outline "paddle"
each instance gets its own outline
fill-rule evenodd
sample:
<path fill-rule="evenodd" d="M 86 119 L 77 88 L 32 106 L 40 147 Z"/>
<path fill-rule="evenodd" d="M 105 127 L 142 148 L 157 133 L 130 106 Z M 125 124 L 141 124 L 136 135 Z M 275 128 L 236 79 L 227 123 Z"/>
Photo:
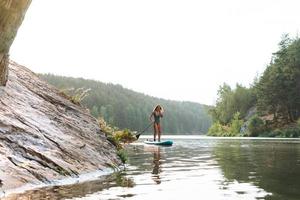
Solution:
<path fill-rule="evenodd" d="M 139 139 L 140 135 L 141 135 L 155 122 L 151 122 L 143 131 L 137 134 L 136 135 L 137 141 Z"/>

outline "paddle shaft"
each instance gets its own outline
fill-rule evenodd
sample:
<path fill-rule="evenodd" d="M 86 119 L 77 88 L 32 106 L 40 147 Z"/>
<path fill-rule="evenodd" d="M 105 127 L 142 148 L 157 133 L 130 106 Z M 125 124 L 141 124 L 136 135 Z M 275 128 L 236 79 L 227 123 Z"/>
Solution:
<path fill-rule="evenodd" d="M 140 135 L 144 133 L 145 131 L 149 129 L 149 127 L 155 122 L 151 122 L 143 131 L 138 134 L 136 134 L 136 138 L 139 139 Z"/>

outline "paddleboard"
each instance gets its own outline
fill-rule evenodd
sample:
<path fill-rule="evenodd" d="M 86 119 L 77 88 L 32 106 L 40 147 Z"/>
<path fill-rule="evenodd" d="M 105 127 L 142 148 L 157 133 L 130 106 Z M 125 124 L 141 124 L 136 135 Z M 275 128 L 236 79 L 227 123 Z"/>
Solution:
<path fill-rule="evenodd" d="M 173 145 L 173 141 L 169 140 L 161 141 L 160 142 L 156 141 L 147 140 L 143 142 L 146 144 L 153 145 L 169 146 L 172 146 Z"/>

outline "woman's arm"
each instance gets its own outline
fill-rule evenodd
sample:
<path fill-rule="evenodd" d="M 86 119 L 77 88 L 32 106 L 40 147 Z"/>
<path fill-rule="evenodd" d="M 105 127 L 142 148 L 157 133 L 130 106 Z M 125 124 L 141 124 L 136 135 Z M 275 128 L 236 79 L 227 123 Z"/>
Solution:
<path fill-rule="evenodd" d="M 153 114 L 155 113 L 152 112 L 149 118 L 149 120 L 153 122 Z"/>
<path fill-rule="evenodd" d="M 160 116 L 163 117 L 164 109 L 162 107 L 160 111 Z"/>

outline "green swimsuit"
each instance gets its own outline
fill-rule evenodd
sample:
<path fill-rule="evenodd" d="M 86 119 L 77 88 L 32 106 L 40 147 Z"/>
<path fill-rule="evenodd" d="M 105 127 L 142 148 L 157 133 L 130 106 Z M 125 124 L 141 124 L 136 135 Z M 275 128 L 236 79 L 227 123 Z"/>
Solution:
<path fill-rule="evenodd" d="M 154 123 L 159 124 L 160 122 L 160 118 L 164 115 L 160 114 L 156 114 L 158 113 L 154 111 L 153 113 L 154 119 Z"/>

